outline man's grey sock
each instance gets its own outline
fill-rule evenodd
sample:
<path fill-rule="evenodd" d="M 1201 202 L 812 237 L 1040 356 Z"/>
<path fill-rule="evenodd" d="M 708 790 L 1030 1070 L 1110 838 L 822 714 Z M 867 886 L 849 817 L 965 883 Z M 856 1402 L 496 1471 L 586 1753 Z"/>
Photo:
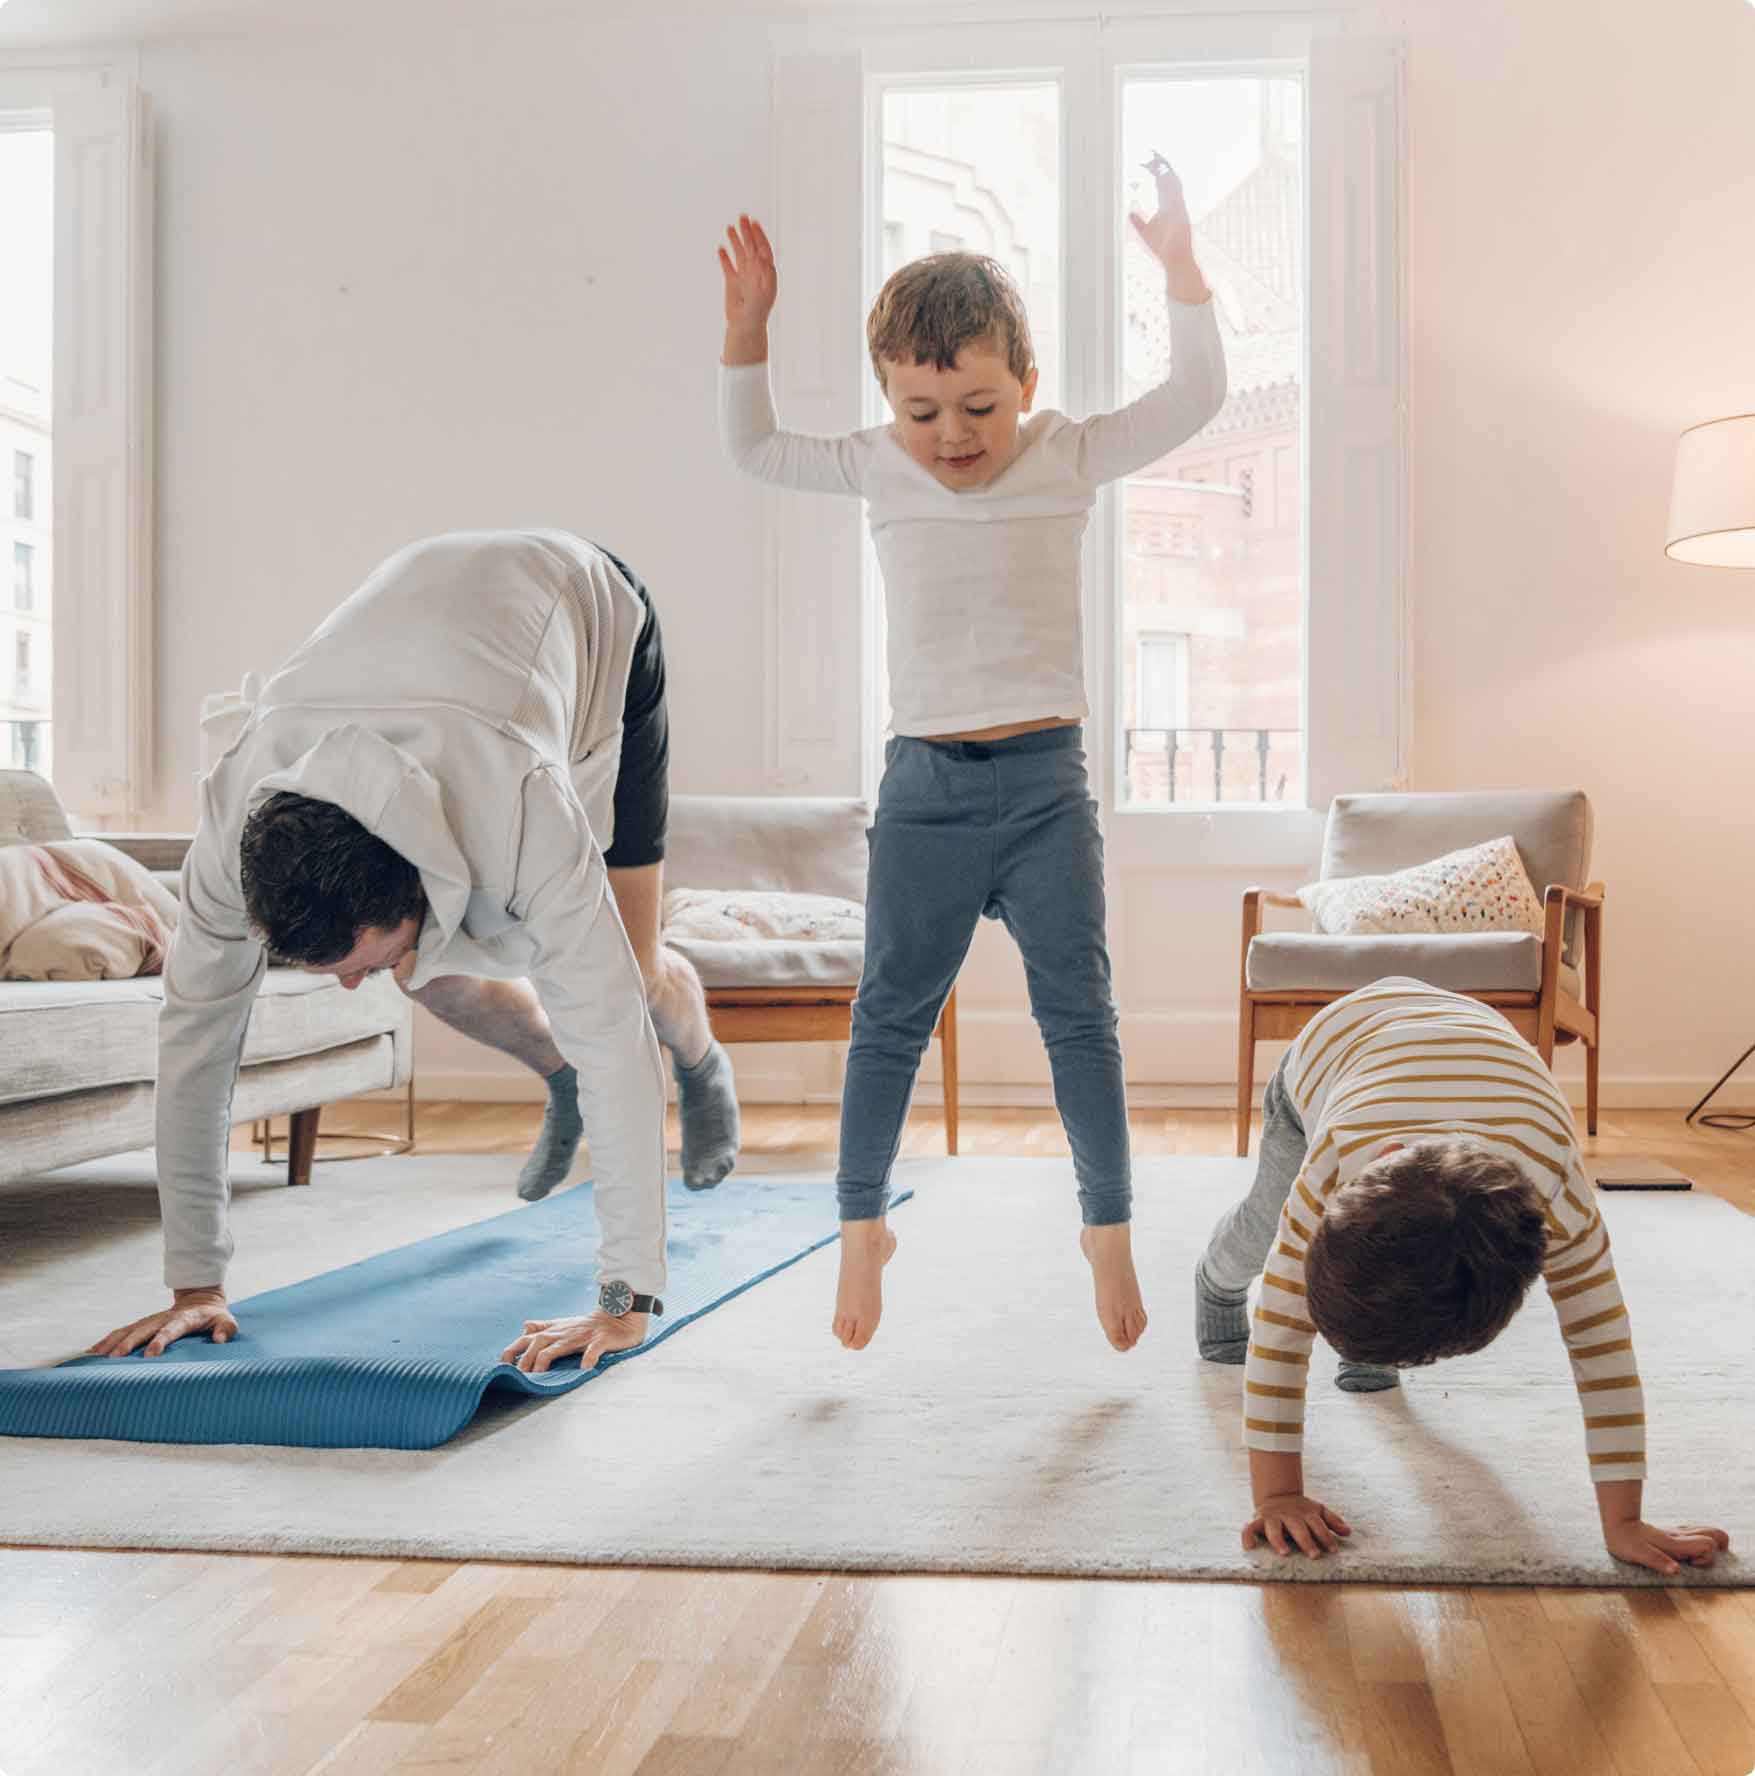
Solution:
<path fill-rule="evenodd" d="M 675 1062 L 681 1136 L 683 1181 L 690 1190 L 712 1189 L 733 1169 L 739 1150 L 740 1116 L 730 1057 L 718 1040 L 712 1040 L 704 1057 L 691 1068 Z"/>
<path fill-rule="evenodd" d="M 1399 1386 L 1399 1374 L 1394 1368 L 1366 1363 L 1358 1363 L 1341 1360 L 1336 1377 L 1336 1386 L 1343 1391 L 1361 1393 L 1380 1391 Z"/>
<path fill-rule="evenodd" d="M 578 1108 L 576 1070 L 565 1063 L 555 1072 L 545 1077 L 549 1098 L 542 1128 L 535 1145 L 521 1171 L 517 1186 L 517 1196 L 527 1201 L 539 1201 L 566 1180 L 584 1130 Z"/>
<path fill-rule="evenodd" d="M 1195 1275 L 1196 1337 L 1200 1356 L 1208 1361 L 1240 1366 L 1246 1360 L 1249 1328 L 1246 1289 L 1234 1292 L 1217 1289 L 1206 1280 L 1203 1263 L 1197 1263 Z"/>

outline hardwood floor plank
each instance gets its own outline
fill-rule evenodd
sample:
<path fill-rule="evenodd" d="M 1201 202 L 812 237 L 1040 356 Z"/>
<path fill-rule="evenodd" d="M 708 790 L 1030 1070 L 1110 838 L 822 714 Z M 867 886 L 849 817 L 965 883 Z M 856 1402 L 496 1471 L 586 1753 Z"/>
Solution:
<path fill-rule="evenodd" d="M 1539 1594 L 1540 1605 L 1562 1654 L 1610 1752 L 1613 1768 L 1622 1776 L 1680 1776 L 1695 1769 L 1694 1761 L 1652 1686 L 1628 1625 L 1631 1619 L 1618 1595 L 1547 1589 Z"/>
<path fill-rule="evenodd" d="M 1755 1725 L 1723 1683 L 1656 1683 L 1656 1694 L 1703 1776 L 1748 1776 L 1755 1768 Z"/>
<path fill-rule="evenodd" d="M 1539 1603 L 1539 1592 L 1525 1588 L 1475 1587 L 1469 1598 L 1538 1776 L 1602 1776 L 1614 1767 L 1591 1708 L 1578 1686 Z"/>
<path fill-rule="evenodd" d="M 372 1719 L 427 1724 L 436 1723 L 548 1606 L 541 1600 L 495 1597 L 468 1618 L 433 1653 L 371 1711 Z"/>

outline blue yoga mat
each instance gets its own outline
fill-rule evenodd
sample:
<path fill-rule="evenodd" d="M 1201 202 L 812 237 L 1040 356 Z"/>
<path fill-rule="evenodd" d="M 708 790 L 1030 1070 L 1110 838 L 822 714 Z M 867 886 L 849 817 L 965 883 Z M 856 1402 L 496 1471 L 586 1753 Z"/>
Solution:
<path fill-rule="evenodd" d="M 694 1194 L 672 1180 L 669 1187 L 670 1275 L 664 1310 L 641 1347 L 607 1356 L 585 1373 L 574 1356 L 535 1376 L 496 1359 L 529 1320 L 578 1314 L 593 1306 L 598 1223 L 589 1185 L 234 1304 L 241 1333 L 228 1344 L 185 1338 L 156 1359 L 79 1357 L 54 1368 L 0 1371 L 0 1435 L 195 1443 L 422 1449 L 445 1443 L 469 1422 L 490 1388 L 543 1396 L 568 1392 L 656 1347 L 696 1319 L 838 1237 L 834 1192 L 828 1181 L 733 1176 L 712 1193 Z"/>

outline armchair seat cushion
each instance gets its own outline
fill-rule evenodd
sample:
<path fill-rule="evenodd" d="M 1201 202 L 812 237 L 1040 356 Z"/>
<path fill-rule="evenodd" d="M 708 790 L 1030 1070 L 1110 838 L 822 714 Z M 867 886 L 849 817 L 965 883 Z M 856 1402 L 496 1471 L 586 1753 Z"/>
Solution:
<path fill-rule="evenodd" d="M 863 961 L 863 938 L 846 938 L 827 941 L 770 940 L 716 941 L 666 936 L 666 944 L 694 964 L 708 990 L 734 988 L 853 987 L 859 982 Z"/>
<path fill-rule="evenodd" d="M 156 1079 L 158 1018 L 163 1001 L 160 977 L 131 979 L 70 982 L 0 982 L 0 1050 L 8 1059 L 0 1075 L 0 1105 Z M 331 978 L 287 969 L 269 969 L 254 1005 L 242 1055 L 244 1066 L 295 1058 L 396 1030 L 406 1013 L 401 993 L 389 976 L 377 976 L 350 993 Z"/>
<path fill-rule="evenodd" d="M 1249 947 L 1246 971 L 1248 988 L 1260 992 L 1349 992 L 1389 976 L 1406 976 L 1457 992 L 1540 992 L 1543 946 L 1541 940 L 1525 932 L 1496 931 L 1476 933 L 1380 936 L 1341 936 L 1301 932 L 1256 935 Z M 1561 989 L 1577 999 L 1581 992 L 1577 970 L 1561 967 Z"/>

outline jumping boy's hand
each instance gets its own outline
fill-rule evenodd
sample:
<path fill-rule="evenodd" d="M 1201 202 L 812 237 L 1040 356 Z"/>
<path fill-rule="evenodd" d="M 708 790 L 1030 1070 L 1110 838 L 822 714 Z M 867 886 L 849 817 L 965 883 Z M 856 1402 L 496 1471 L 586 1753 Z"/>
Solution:
<path fill-rule="evenodd" d="M 1261 1541 L 1283 1557 L 1293 1552 L 1293 1544 L 1310 1558 L 1321 1558 L 1324 1553 L 1340 1551 L 1340 1540 L 1351 1533 L 1349 1524 L 1336 1511 L 1303 1493 L 1268 1496 L 1257 1503 L 1255 1514 L 1242 1531 L 1242 1547 L 1250 1551 Z"/>
<path fill-rule="evenodd" d="M 1211 295 L 1194 259 L 1191 224 L 1180 179 L 1164 156 L 1154 154 L 1147 166 L 1155 178 L 1157 190 L 1157 211 L 1149 220 L 1136 211 L 1128 216 L 1135 233 L 1148 250 L 1164 265 L 1169 276 L 1171 294 L 1178 301 L 1199 303 Z"/>
<path fill-rule="evenodd" d="M 731 365 L 764 362 L 767 356 L 767 321 L 777 298 L 777 275 L 772 247 L 760 224 L 747 215 L 740 216 L 737 226 L 727 228 L 730 252 L 722 245 L 717 252 L 723 275 L 726 327 L 724 362 Z"/>
<path fill-rule="evenodd" d="M 1668 1577 L 1678 1573 L 1683 1563 L 1698 1568 L 1711 1567 L 1718 1553 L 1729 1549 L 1729 1535 L 1717 1527 L 1688 1525 L 1670 1533 L 1639 1519 L 1604 1525 L 1605 1546 L 1617 1559 L 1648 1568 Z"/>

